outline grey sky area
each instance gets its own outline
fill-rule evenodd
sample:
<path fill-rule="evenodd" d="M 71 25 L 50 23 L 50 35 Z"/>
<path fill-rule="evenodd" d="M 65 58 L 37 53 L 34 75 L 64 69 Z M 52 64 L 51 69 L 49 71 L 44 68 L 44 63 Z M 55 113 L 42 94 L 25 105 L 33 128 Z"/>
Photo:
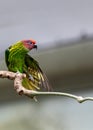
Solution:
<path fill-rule="evenodd" d="M 79 35 L 83 33 L 87 33 L 89 35 L 93 33 L 93 13 L 92 15 L 93 9 L 93 0 L 6 0 L 0 0 L 0 52 L 2 51 L 10 45 L 18 40 L 30 38 L 36 39 L 40 48 L 43 47 L 52 46 L 54 41 L 65 39 L 78 37 Z"/>

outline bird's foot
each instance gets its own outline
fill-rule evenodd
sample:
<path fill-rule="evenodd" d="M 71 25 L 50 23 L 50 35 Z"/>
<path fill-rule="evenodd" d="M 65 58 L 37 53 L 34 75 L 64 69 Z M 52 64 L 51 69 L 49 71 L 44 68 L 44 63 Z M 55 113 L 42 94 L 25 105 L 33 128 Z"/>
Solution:
<path fill-rule="evenodd" d="M 16 74 L 19 74 L 21 72 L 17 71 Z"/>
<path fill-rule="evenodd" d="M 29 75 L 29 80 L 34 81 L 34 79 L 32 75 L 30 73 Z"/>

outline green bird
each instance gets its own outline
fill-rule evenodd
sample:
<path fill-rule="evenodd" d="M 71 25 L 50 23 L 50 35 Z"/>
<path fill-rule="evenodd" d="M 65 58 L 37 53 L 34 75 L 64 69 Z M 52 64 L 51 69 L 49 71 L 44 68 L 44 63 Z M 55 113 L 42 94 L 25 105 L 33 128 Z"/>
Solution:
<path fill-rule="evenodd" d="M 39 90 L 42 86 L 42 88 L 46 88 L 48 91 L 50 88 L 50 84 L 49 86 L 48 80 L 46 76 L 43 72 L 39 66 L 38 62 L 35 60 L 29 55 L 28 56 L 28 52 L 34 48 L 37 48 L 36 41 L 32 39 L 28 40 L 22 40 L 17 42 L 12 45 L 7 49 L 6 48 L 5 54 L 5 58 L 6 64 L 8 68 L 9 71 L 16 72 L 24 73 L 26 74 L 26 78 L 24 78 L 22 84 L 26 89 L 33 90 Z"/>

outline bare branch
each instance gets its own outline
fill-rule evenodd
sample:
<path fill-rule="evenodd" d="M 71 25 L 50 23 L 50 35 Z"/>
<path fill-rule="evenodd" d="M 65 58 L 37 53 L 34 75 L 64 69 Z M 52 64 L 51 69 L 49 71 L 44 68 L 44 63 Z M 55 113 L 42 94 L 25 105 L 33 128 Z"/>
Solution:
<path fill-rule="evenodd" d="M 59 92 L 42 92 L 30 90 L 27 89 L 22 86 L 22 81 L 24 77 L 25 79 L 26 75 L 21 73 L 16 73 L 8 71 L 0 71 L 0 78 L 7 78 L 13 80 L 14 80 L 14 88 L 19 95 L 23 95 L 27 96 L 31 98 L 32 98 L 36 99 L 34 97 L 38 95 L 38 96 L 43 95 L 50 95 L 59 96 L 63 96 L 71 98 L 76 100 L 80 103 L 81 103 L 88 100 L 93 101 L 93 97 L 87 97 L 77 96 L 72 94 Z"/>

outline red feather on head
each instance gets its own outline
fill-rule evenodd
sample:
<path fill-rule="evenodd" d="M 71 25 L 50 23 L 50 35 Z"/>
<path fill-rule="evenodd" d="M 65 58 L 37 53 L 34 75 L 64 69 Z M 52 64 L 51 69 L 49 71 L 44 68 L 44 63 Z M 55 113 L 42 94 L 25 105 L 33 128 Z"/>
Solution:
<path fill-rule="evenodd" d="M 36 43 L 36 41 L 32 39 L 28 39 L 30 40 L 22 40 L 23 44 L 26 48 L 30 50 L 34 48 L 37 48 L 37 45 L 35 45 Z"/>
<path fill-rule="evenodd" d="M 34 44 L 36 44 L 36 41 L 34 39 L 30 39 L 30 41 Z"/>

